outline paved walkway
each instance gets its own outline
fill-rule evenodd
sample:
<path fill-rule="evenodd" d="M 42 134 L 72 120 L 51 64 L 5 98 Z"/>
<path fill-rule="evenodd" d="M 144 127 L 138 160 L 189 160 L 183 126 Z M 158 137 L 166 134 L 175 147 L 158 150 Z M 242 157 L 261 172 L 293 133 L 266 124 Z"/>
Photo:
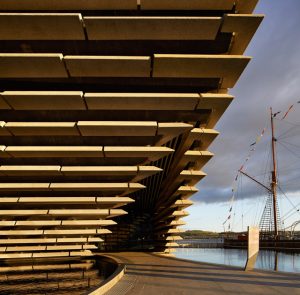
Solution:
<path fill-rule="evenodd" d="M 123 261 L 127 266 L 127 270 L 125 275 L 118 284 L 105 294 L 108 295 L 126 294 L 131 295 L 178 295 L 188 295 L 199 294 L 203 295 L 234 294 L 241 294 L 245 295 L 252 294 L 275 295 L 279 294 L 290 295 L 300 295 L 300 275 L 269 272 L 245 272 L 240 269 L 194 262 L 189 262 L 177 259 L 162 257 L 146 253 L 110 253 L 109 255 Z"/>

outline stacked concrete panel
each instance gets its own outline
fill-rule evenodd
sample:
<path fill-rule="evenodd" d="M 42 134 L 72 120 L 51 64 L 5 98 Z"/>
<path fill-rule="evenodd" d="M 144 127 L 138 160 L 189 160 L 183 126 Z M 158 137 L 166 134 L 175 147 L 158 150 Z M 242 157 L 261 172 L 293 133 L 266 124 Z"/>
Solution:
<path fill-rule="evenodd" d="M 213 128 L 234 98 L 227 91 L 234 87 L 251 58 L 243 54 L 263 18 L 252 13 L 257 1 L 229 0 L 210 1 L 204 0 L 183 1 L 179 0 L 58 0 L 2 0 L 0 7 L 0 253 L 0 259 L 86 256 L 97 250 L 135 250 L 140 249 L 171 253 L 181 238 L 179 227 L 185 224 L 182 219 L 189 214 L 184 209 L 193 204 L 189 199 L 197 190 L 196 183 L 206 176 L 202 169 L 214 155 L 207 149 L 219 133 Z"/>

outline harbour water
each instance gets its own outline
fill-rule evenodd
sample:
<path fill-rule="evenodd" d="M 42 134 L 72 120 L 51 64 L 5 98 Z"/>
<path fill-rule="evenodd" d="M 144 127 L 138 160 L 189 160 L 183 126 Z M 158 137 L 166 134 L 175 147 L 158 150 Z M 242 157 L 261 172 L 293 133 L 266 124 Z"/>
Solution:
<path fill-rule="evenodd" d="M 178 248 L 175 253 L 175 256 L 179 258 L 186 259 L 203 262 L 212 263 L 222 264 L 232 266 L 238 266 L 242 267 L 245 266 L 247 255 L 247 250 L 241 249 L 234 249 L 212 248 Z M 255 268 L 265 270 L 274 270 L 286 272 L 291 272 L 300 273 L 300 253 L 287 253 L 264 250 L 261 250 L 258 256 Z"/>

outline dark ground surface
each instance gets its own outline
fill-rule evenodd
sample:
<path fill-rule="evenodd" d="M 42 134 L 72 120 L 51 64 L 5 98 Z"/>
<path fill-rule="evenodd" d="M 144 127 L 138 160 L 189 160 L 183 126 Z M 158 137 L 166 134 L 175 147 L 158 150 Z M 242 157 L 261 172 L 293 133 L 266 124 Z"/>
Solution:
<path fill-rule="evenodd" d="M 293 295 L 300 294 L 300 274 L 281 273 L 258 271 L 244 272 L 241 268 L 237 268 L 194 262 L 159 256 L 148 253 L 108 253 L 109 256 L 116 258 L 126 264 L 127 268 L 125 275 L 106 295 L 127 294 L 134 295 L 138 294 L 148 295 L 199 294 L 203 295 L 234 294 L 257 294 L 272 295 L 276 294 Z"/>

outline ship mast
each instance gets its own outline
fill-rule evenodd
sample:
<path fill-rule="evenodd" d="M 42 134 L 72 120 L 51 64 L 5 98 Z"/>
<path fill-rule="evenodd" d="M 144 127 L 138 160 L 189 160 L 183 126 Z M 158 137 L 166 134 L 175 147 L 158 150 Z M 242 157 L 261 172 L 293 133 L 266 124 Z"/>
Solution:
<path fill-rule="evenodd" d="M 274 234 L 276 240 L 278 237 L 278 227 L 277 208 L 277 171 L 276 152 L 276 141 L 275 134 L 274 119 L 274 115 L 271 107 L 270 109 L 271 121 L 272 141 L 272 155 L 273 165 L 272 178 L 271 187 L 273 199 L 273 207 L 274 227 Z"/>
<path fill-rule="evenodd" d="M 276 241 L 278 238 L 278 226 L 277 205 L 277 184 L 278 186 L 277 177 L 277 171 L 276 150 L 276 143 L 275 132 L 274 117 L 278 114 L 273 114 L 272 108 L 270 108 L 271 122 L 271 127 L 272 157 L 272 161 L 273 169 L 271 173 L 272 178 L 271 179 L 270 187 L 265 186 L 265 185 L 248 174 L 240 169 L 239 172 L 258 184 L 267 190 L 272 195 L 273 207 L 273 212 L 274 232 L 274 237 Z"/>

